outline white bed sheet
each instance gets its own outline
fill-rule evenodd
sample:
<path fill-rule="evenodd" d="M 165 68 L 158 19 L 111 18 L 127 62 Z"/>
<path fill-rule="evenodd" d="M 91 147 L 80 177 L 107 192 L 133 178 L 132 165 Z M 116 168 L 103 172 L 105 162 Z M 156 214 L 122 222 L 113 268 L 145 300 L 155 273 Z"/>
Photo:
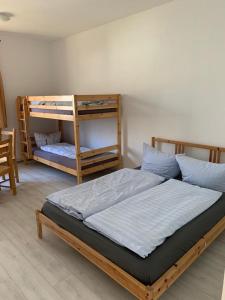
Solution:
<path fill-rule="evenodd" d="M 41 146 L 41 150 L 48 152 L 66 157 L 71 159 L 75 159 L 76 157 L 76 151 L 75 146 L 67 143 L 56 143 L 56 144 Z M 80 151 L 83 152 L 91 150 L 90 148 L 84 147 L 80 147 Z"/>

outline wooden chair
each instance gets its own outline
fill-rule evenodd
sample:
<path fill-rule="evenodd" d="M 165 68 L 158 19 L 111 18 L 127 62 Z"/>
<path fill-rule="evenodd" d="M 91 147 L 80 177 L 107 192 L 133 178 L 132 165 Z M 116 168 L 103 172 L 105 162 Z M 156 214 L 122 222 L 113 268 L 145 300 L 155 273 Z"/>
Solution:
<path fill-rule="evenodd" d="M 14 169 L 12 157 L 12 137 L 7 138 L 7 139 L 0 141 L 0 160 L 3 159 L 4 159 L 5 163 L 4 164 L 0 164 L 0 177 L 4 177 L 5 175 L 9 175 L 10 186 L 11 192 L 12 190 L 13 195 L 16 195 L 16 186 L 15 182 Z M 1 186 L 0 188 L 1 190 Z"/>
<path fill-rule="evenodd" d="M 11 137 L 12 139 L 12 158 L 14 170 L 14 175 L 18 184 L 19 181 L 19 175 L 17 162 L 16 157 L 16 129 L 14 129 L 11 131 L 1 130 L 0 128 L 0 139 L 1 141 L 1 136 Z M 1 161 L 0 159 L 0 163 L 4 162 L 3 158 Z"/>

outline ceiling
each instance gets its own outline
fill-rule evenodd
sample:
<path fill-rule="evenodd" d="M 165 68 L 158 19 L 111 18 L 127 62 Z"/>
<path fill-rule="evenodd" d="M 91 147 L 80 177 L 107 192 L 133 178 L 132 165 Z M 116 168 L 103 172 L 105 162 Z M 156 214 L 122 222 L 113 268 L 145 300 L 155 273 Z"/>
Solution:
<path fill-rule="evenodd" d="M 34 34 L 54 39 L 68 36 L 112 21 L 133 14 L 143 11 L 170 1 L 172 0 L 0 0 L 0 12 L 8 12 L 14 14 L 14 16 L 10 21 L 6 22 L 0 21 L 0 31 L 16 32 L 23 33 Z"/>

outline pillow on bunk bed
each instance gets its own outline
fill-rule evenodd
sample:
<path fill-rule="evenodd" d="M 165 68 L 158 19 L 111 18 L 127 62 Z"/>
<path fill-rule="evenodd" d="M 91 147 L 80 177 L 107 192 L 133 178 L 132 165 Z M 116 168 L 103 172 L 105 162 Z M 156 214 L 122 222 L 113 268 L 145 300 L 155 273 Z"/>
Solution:
<path fill-rule="evenodd" d="M 40 147 L 43 146 L 47 145 L 47 134 L 39 133 L 34 133 L 35 142 L 38 148 L 42 148 Z"/>
<path fill-rule="evenodd" d="M 53 133 L 48 134 L 40 133 L 34 133 L 34 136 L 36 144 L 38 148 L 41 148 L 42 146 L 55 144 L 60 143 L 61 139 L 61 132 L 55 132 Z"/>
<path fill-rule="evenodd" d="M 50 145 L 60 143 L 61 139 L 61 132 L 53 132 L 55 133 L 51 133 L 47 135 L 47 145 Z"/>
<path fill-rule="evenodd" d="M 176 160 L 176 156 L 171 154 L 165 153 L 162 152 L 156 149 L 145 143 L 143 145 L 143 156 L 141 169 L 147 171 L 151 172 L 155 174 L 163 177 L 167 179 L 174 178 L 175 178 L 179 175 L 180 171 L 179 165 L 178 164 Z"/>

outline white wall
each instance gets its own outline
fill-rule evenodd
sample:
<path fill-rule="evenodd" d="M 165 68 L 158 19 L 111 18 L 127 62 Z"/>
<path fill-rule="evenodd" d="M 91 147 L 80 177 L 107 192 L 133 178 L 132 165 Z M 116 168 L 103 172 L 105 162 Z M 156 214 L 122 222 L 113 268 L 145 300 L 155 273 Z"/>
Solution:
<path fill-rule="evenodd" d="M 49 41 L 44 40 L 27 35 L 2 32 L 0 32 L 0 37 L 1 41 L 0 46 L 0 68 L 3 78 L 5 91 L 8 122 L 8 128 L 17 127 L 16 110 L 16 97 L 19 95 L 29 95 L 50 94 L 54 93 L 52 77 L 52 62 L 50 58 L 51 56 L 51 45 Z M 48 122 L 37 120 L 33 122 L 33 127 L 42 131 L 45 130 L 49 130 Z"/>
<path fill-rule="evenodd" d="M 61 93 L 123 93 L 123 115 L 124 151 L 126 159 L 126 164 L 133 164 L 140 160 L 143 141 L 148 141 L 152 135 L 220 145 L 225 145 L 225 38 L 224 30 L 225 26 L 225 0 L 176 0 L 172 2 L 142 13 L 137 14 L 56 42 L 53 44 L 56 80 L 55 84 Z M 93 143 L 96 127 L 100 132 L 100 127 L 93 125 L 86 127 L 86 138 Z M 111 127 L 106 125 L 103 129 L 107 144 L 111 133 Z"/>
<path fill-rule="evenodd" d="M 225 125 L 225 86 L 224 82 L 225 74 L 225 4 L 224 0 L 174 0 L 174 1 L 153 9 L 52 43 L 25 35 L 0 32 L 0 68 L 4 79 L 9 127 L 16 127 L 15 99 L 17 95 L 36 94 L 105 93 L 121 93 L 123 97 L 123 140 L 125 160 L 126 165 L 133 165 L 140 161 L 143 141 L 148 141 L 152 135 L 172 138 L 189 140 L 195 142 L 225 145 L 224 129 Z M 87 146 L 100 146 L 112 143 L 114 129 L 111 121 L 96 121 L 83 124 L 82 128 L 83 136 L 82 143 Z M 44 122 L 37 122 L 39 126 L 49 131 L 49 126 Z M 68 137 L 72 131 L 68 128 Z"/>

